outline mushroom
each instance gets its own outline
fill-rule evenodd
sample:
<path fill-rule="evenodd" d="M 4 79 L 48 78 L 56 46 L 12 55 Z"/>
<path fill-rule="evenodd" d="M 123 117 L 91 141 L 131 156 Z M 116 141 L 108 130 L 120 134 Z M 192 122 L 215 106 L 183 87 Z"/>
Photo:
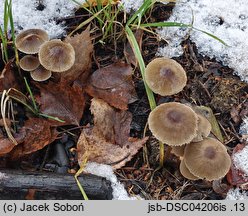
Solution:
<path fill-rule="evenodd" d="M 191 141 L 194 142 L 198 142 L 203 140 L 203 138 L 208 137 L 210 133 L 212 128 L 211 129 L 211 125 L 210 123 L 206 118 L 199 114 L 197 115 L 198 117 L 198 127 L 197 136 Z"/>
<path fill-rule="evenodd" d="M 49 40 L 49 37 L 46 31 L 39 29 L 30 29 L 23 31 L 17 35 L 16 39 L 15 44 L 18 50 L 24 53 L 29 54 L 34 54 L 38 53 L 39 50 L 41 45 L 45 42 Z"/>
<path fill-rule="evenodd" d="M 175 102 L 171 102 L 169 103 L 165 103 L 158 106 L 153 110 L 149 113 L 148 121 L 149 127 L 152 133 L 156 138 L 162 142 L 172 146 L 176 146 L 186 144 L 192 141 L 192 139 L 196 136 L 197 128 L 197 123 L 198 119 L 196 113 L 189 107 L 183 104 Z"/>
<path fill-rule="evenodd" d="M 182 66 L 174 60 L 166 58 L 157 58 L 153 60 L 147 65 L 145 72 L 145 79 L 147 84 L 153 92 L 154 92 L 160 95 L 164 96 L 176 94 L 181 91 L 186 86 L 187 78 L 186 73 Z"/>
<path fill-rule="evenodd" d="M 32 71 L 36 69 L 40 64 L 39 59 L 36 57 L 31 55 L 27 55 L 22 58 L 21 59 L 19 63 L 20 63 L 20 66 L 23 70 L 28 71 Z"/>
<path fill-rule="evenodd" d="M 172 153 L 179 157 L 183 157 L 184 154 L 184 150 L 186 145 L 181 145 L 183 146 L 171 146 L 171 150 L 172 148 L 171 153 Z"/>
<path fill-rule="evenodd" d="M 47 70 L 43 67 L 40 65 L 38 68 L 31 72 L 30 73 L 30 74 L 33 79 L 33 80 L 41 82 L 42 81 L 48 80 L 51 76 L 52 72 L 51 74 L 51 71 Z"/>
<path fill-rule="evenodd" d="M 229 155 L 228 155 L 226 147 L 222 143 L 215 139 L 211 138 L 206 138 L 199 142 L 193 142 L 187 145 L 185 149 L 184 158 L 185 164 L 189 170 L 193 175 L 198 177 L 202 179 L 210 180 L 216 180 L 221 178 L 225 176 L 229 170 L 231 165 L 231 160 Z"/>
<path fill-rule="evenodd" d="M 66 71 L 72 67 L 75 61 L 75 53 L 74 49 L 71 44 L 63 42 L 62 41 L 58 39 L 54 39 L 43 44 L 40 49 L 39 52 L 39 59 L 42 66 L 48 70 L 50 70 L 54 72 L 62 72 Z"/>
<path fill-rule="evenodd" d="M 179 168 L 181 174 L 186 178 L 190 180 L 196 180 L 201 179 L 197 177 L 192 174 L 189 170 L 185 164 L 184 160 L 185 159 L 181 160 Z"/>

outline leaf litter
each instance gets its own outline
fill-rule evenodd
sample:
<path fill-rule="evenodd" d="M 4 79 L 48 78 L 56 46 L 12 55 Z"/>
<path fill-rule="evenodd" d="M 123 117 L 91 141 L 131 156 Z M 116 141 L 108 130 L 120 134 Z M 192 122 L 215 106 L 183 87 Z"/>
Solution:
<path fill-rule="evenodd" d="M 94 98 L 91 104 L 91 111 L 94 116 L 94 123 L 95 123 L 93 127 L 89 126 L 83 129 L 80 136 L 77 144 L 78 154 L 78 160 L 80 165 L 84 154 L 88 154 L 88 161 L 111 165 L 115 170 L 125 165 L 138 151 L 147 142 L 148 136 L 142 139 L 138 139 L 129 137 L 130 126 L 132 115 L 127 111 L 118 111 L 111 107 L 105 102 L 103 100 Z M 111 119 L 104 119 L 105 114 L 107 116 L 111 115 Z"/>

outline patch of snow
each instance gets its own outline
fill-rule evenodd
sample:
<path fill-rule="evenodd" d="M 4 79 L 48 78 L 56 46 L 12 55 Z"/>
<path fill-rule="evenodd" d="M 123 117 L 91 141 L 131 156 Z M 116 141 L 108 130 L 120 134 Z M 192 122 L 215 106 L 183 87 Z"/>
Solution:
<path fill-rule="evenodd" d="M 57 21 L 66 17 L 74 15 L 75 9 L 79 6 L 71 0 L 41 0 L 42 4 L 45 6 L 43 10 L 38 10 L 37 7 L 39 5 L 38 0 L 12 0 L 12 9 L 14 24 L 15 28 L 18 34 L 22 30 L 33 28 L 40 28 L 46 30 L 51 38 L 59 37 L 65 34 L 65 23 L 57 23 Z M 5 0 L 0 0 L 0 26 L 3 27 L 4 5 Z M 77 0 L 81 3 L 85 1 L 82 0 Z"/>
<path fill-rule="evenodd" d="M 248 145 L 246 146 L 242 149 L 242 150 L 238 152 L 233 155 L 233 162 L 236 168 L 244 172 L 245 176 L 248 176 Z"/>
<path fill-rule="evenodd" d="M 243 136 L 247 138 L 244 139 L 248 142 L 248 117 L 246 117 L 243 121 L 242 126 L 241 124 L 240 131 L 239 130 L 240 134 L 245 135 Z"/>
<path fill-rule="evenodd" d="M 145 1 L 141 0 L 122 0 L 122 4 L 125 10 L 125 11 L 129 13 L 129 12 L 138 10 L 143 3 Z"/>
<path fill-rule="evenodd" d="M 248 198 L 248 192 L 246 191 L 242 191 L 238 188 L 234 189 L 231 189 L 229 190 L 225 199 L 228 200 L 247 200 Z"/>
<path fill-rule="evenodd" d="M 238 0 L 234 1 L 230 0 L 182 0 L 176 4 L 172 15 L 168 21 L 175 22 L 179 22 L 187 24 L 191 24 L 192 20 L 192 12 L 194 17 L 194 27 L 209 32 L 225 41 L 229 46 L 225 46 L 216 40 L 201 32 L 195 31 L 194 30 L 190 32 L 190 38 L 196 45 L 199 51 L 203 56 L 207 56 L 211 58 L 215 58 L 219 61 L 233 69 L 238 76 L 240 76 L 241 80 L 248 82 L 248 42 L 247 38 L 248 32 L 248 7 L 243 7 L 247 4 L 247 0 Z M 158 30 L 158 34 L 170 44 L 168 46 L 159 49 L 157 54 L 158 56 L 175 57 L 182 55 L 183 51 L 181 44 L 182 40 L 186 37 L 190 30 L 186 28 L 170 27 L 165 27 Z"/>
<path fill-rule="evenodd" d="M 104 177 L 111 182 L 111 184 L 113 191 L 113 199 L 116 200 L 135 200 L 138 198 L 136 197 L 129 197 L 129 196 L 123 185 L 118 181 L 116 176 L 111 166 L 102 164 L 100 164 L 93 162 L 88 162 L 84 170 L 89 173 L 99 176 Z M 141 199 L 140 196 L 139 199 Z"/>

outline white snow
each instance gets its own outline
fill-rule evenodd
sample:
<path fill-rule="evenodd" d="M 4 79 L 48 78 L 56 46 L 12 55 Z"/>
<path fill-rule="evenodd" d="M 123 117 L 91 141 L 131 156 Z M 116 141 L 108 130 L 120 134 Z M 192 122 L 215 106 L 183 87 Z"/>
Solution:
<path fill-rule="evenodd" d="M 187 24 L 191 24 L 192 20 L 192 12 L 194 16 L 194 27 L 204 30 L 213 34 L 226 42 L 230 46 L 228 47 L 223 45 L 219 42 L 203 33 L 195 31 L 190 31 L 190 37 L 193 42 L 195 42 L 199 52 L 203 55 L 211 58 L 215 57 L 219 61 L 228 66 L 234 69 L 236 74 L 240 76 L 241 80 L 248 82 L 248 42 L 247 38 L 248 32 L 248 7 L 244 7 L 247 5 L 247 0 L 217 0 L 181 0 L 175 7 L 172 15 L 168 21 L 179 22 Z M 169 43 L 169 46 L 164 48 L 160 48 L 157 54 L 158 56 L 175 57 L 180 56 L 183 52 L 182 48 L 180 44 L 187 34 L 189 29 L 184 28 L 170 27 L 158 30 L 159 35 Z"/>
<path fill-rule="evenodd" d="M 240 134 L 242 134 L 243 135 L 245 140 L 248 142 L 248 118 L 247 116 L 244 120 L 243 118 L 243 122 L 240 128 Z"/>
<path fill-rule="evenodd" d="M 246 191 L 242 191 L 238 188 L 234 189 L 231 189 L 229 190 L 225 199 L 228 200 L 247 200 L 248 198 L 248 192 Z"/>
<path fill-rule="evenodd" d="M 236 168 L 242 171 L 243 171 L 245 176 L 248 176 L 248 145 L 246 146 L 242 149 L 242 150 L 238 152 L 233 155 L 233 162 Z"/>
<path fill-rule="evenodd" d="M 143 0 L 122 0 L 122 4 L 125 10 L 125 11 L 129 13 L 129 12 L 138 10 L 141 5 L 143 4 Z"/>
<path fill-rule="evenodd" d="M 55 38 L 61 36 L 65 34 L 65 28 L 64 23 L 57 23 L 57 20 L 73 15 L 75 10 L 79 6 L 71 0 L 41 0 L 45 7 L 42 11 L 36 9 L 38 5 L 39 0 L 12 0 L 12 11 L 15 28 L 17 33 L 24 29 L 36 28 L 40 28 L 46 30 L 51 38 Z M 3 27 L 4 5 L 5 0 L 0 0 L 0 26 Z M 77 2 L 83 2 L 85 1 L 79 0 Z"/>
<path fill-rule="evenodd" d="M 116 176 L 113 171 L 112 167 L 108 165 L 100 164 L 93 162 L 88 162 L 84 170 L 87 172 L 95 175 L 104 177 L 111 182 L 111 184 L 113 191 L 113 199 L 116 200 L 133 200 L 142 199 L 139 197 L 129 197 L 129 196 L 123 185 L 118 181 Z"/>

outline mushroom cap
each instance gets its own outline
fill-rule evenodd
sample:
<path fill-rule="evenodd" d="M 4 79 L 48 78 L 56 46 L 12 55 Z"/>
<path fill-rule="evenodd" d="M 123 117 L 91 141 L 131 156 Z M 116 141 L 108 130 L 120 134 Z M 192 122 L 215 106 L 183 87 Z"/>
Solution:
<path fill-rule="evenodd" d="M 186 145 L 181 145 L 183 146 L 171 146 L 172 149 L 171 152 L 172 153 L 179 157 L 183 157 L 184 153 L 184 150 Z"/>
<path fill-rule="evenodd" d="M 19 34 L 17 35 L 15 43 L 18 50 L 19 50 L 24 53 L 29 54 L 33 54 L 38 53 L 39 50 L 41 45 L 45 42 L 49 40 L 49 37 L 45 30 L 37 29 L 29 29 L 23 31 Z"/>
<path fill-rule="evenodd" d="M 175 102 L 171 102 L 169 103 L 165 103 L 158 106 L 153 110 L 149 113 L 148 121 L 149 127 L 152 133 L 156 138 L 162 142 L 172 146 L 182 145 L 191 142 L 196 135 L 197 129 L 197 123 L 198 119 L 196 113 L 189 107 L 183 104 Z"/>
<path fill-rule="evenodd" d="M 186 86 L 187 78 L 186 73 L 182 66 L 174 60 L 166 58 L 157 58 L 153 60 L 147 65 L 145 72 L 145 79 L 147 84 L 153 92 L 154 92 L 160 95 L 164 96 L 176 94 L 181 91 Z"/>
<path fill-rule="evenodd" d="M 186 146 L 184 156 L 185 164 L 191 173 L 196 176 L 203 179 L 204 178 L 210 181 L 219 179 L 225 176 L 229 170 L 231 165 L 231 160 L 229 155 L 228 155 L 226 147 L 222 143 L 215 139 L 211 138 L 206 138 L 199 142 L 195 142 L 191 143 Z"/>
<path fill-rule="evenodd" d="M 50 70 L 54 72 L 63 72 L 69 70 L 73 65 L 75 61 L 75 53 L 74 49 L 71 44 L 63 42 L 62 41 L 58 39 L 54 39 L 43 44 L 40 49 L 39 52 L 39 59 L 42 66 L 48 70 Z"/>
<path fill-rule="evenodd" d="M 201 178 L 197 178 L 199 177 L 193 175 L 189 170 L 185 164 L 184 158 L 183 160 L 181 160 L 179 168 L 180 169 L 180 173 L 186 178 L 190 180 L 197 180 Z"/>
<path fill-rule="evenodd" d="M 208 137 L 210 133 L 212 128 L 210 123 L 206 118 L 199 114 L 197 115 L 198 117 L 198 127 L 197 136 L 191 141 L 194 142 L 198 142 L 203 140 L 203 138 Z"/>
<path fill-rule="evenodd" d="M 41 81 L 45 81 L 49 79 L 50 78 L 52 73 L 50 72 L 52 71 L 47 70 L 43 67 L 40 65 L 38 68 L 31 72 L 30 73 L 30 74 L 33 79 L 33 80 L 41 82 Z"/>
<path fill-rule="evenodd" d="M 20 66 L 23 70 L 28 71 L 32 71 L 36 69 L 40 64 L 39 59 L 36 57 L 32 55 L 25 55 L 22 59 L 21 57 L 19 64 L 20 62 Z"/>

